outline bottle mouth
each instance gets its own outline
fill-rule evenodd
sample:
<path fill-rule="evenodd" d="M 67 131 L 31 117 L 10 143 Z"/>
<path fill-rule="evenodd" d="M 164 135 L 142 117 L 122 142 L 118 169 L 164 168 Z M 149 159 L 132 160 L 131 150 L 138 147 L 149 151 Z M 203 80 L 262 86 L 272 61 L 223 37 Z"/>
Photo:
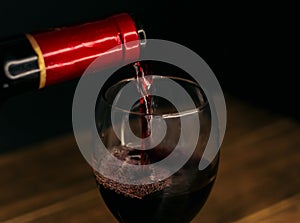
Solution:
<path fill-rule="evenodd" d="M 140 28 L 139 27 L 138 31 L 137 31 L 140 43 L 140 46 L 145 46 L 147 43 L 146 33 L 144 29 Z"/>
<path fill-rule="evenodd" d="M 129 16 L 130 15 L 135 24 L 137 33 L 138 34 L 138 38 L 140 43 L 140 47 L 141 45 L 142 47 L 146 45 L 147 43 L 147 38 L 145 29 L 143 28 L 143 24 L 142 20 L 140 16 L 136 14 L 131 14 L 130 12 Z"/>

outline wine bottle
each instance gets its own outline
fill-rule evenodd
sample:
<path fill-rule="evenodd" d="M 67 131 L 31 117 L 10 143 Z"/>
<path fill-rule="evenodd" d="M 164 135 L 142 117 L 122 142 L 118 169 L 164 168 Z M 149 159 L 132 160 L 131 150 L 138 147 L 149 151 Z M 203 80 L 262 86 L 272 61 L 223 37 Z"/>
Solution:
<path fill-rule="evenodd" d="M 23 35 L 0 43 L 0 100 L 32 89 L 39 89 L 81 76 L 92 61 L 99 57 L 103 56 L 103 67 L 138 58 L 140 50 L 140 46 L 145 43 L 145 34 L 142 29 L 138 29 L 136 23 L 128 13 L 122 13 L 102 20 L 51 30 L 44 32 Z"/>

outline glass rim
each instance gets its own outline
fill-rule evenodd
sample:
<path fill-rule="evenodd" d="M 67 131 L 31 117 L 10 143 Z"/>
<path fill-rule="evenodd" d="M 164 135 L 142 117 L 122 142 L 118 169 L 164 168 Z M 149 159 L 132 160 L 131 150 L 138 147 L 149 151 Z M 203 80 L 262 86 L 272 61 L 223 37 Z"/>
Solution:
<path fill-rule="evenodd" d="M 179 112 L 172 112 L 165 114 L 148 114 L 144 112 L 138 112 L 125 109 L 112 104 L 112 103 L 108 102 L 107 98 L 105 94 L 108 90 L 122 83 L 125 83 L 136 80 L 135 76 L 130 78 L 125 78 L 118 81 L 112 85 L 106 88 L 104 93 L 100 95 L 100 96 L 102 100 L 106 105 L 112 109 L 129 114 L 130 115 L 137 115 L 144 116 L 148 115 L 155 116 L 161 116 L 167 118 L 177 117 L 179 116 L 193 114 L 201 111 L 205 108 L 207 107 L 208 103 L 207 99 L 205 99 L 204 103 L 198 106 L 195 105 L 195 108 L 187 109 L 183 111 Z M 199 89 L 200 89 L 202 93 L 203 91 L 199 85 L 195 81 L 188 79 L 180 77 L 173 76 L 167 75 L 169 76 L 161 75 L 150 75 L 156 78 L 168 78 L 172 80 L 184 81 L 185 82 L 190 84 Z"/>

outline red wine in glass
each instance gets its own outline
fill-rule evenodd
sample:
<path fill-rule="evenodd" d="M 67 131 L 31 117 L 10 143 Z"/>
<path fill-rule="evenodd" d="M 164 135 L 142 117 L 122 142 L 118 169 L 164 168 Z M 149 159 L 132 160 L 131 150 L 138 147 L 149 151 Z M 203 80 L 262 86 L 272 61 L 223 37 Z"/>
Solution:
<path fill-rule="evenodd" d="M 176 173 L 169 178 L 163 181 L 149 185 L 133 185 L 119 184 L 103 177 L 95 171 L 96 180 L 100 192 L 104 201 L 111 212 L 120 223 L 154 223 L 188 223 L 196 216 L 206 202 L 214 183 L 216 177 L 218 165 L 218 159 L 211 163 L 205 170 L 199 171 L 197 166 L 195 160 L 190 160 L 187 164 Z M 121 150 L 127 151 L 127 148 L 118 148 Z"/>

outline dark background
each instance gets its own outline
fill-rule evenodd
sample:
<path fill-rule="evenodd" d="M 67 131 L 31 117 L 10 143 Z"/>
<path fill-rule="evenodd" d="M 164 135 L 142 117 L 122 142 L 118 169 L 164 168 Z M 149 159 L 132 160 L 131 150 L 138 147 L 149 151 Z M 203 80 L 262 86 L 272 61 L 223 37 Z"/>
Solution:
<path fill-rule="evenodd" d="M 110 0 L 100 1 L 92 0 L 78 1 L 62 0 L 58 1 L 18 0 L 0 2 L 0 39 L 6 39 L 22 33 L 27 33 L 104 18 L 119 12 L 128 12 L 139 18 L 149 38 L 156 38 L 174 41 L 190 48 L 200 55 L 211 67 L 226 93 L 239 97 L 255 106 L 260 106 L 275 112 L 283 113 L 297 119 L 299 118 L 299 97 L 297 76 L 300 70 L 295 68 L 298 61 L 298 51 L 296 41 L 296 34 L 299 27 L 296 16 L 296 7 L 292 5 L 273 4 L 265 5 L 257 3 L 238 5 L 240 4 L 213 4 L 209 5 L 194 1 L 138 1 Z M 3 103 L 0 109 L 0 152 L 10 151 L 39 141 L 72 131 L 71 113 L 73 94 L 78 80 L 74 80 L 38 91 L 29 92 L 25 94 L 11 98 Z"/>

